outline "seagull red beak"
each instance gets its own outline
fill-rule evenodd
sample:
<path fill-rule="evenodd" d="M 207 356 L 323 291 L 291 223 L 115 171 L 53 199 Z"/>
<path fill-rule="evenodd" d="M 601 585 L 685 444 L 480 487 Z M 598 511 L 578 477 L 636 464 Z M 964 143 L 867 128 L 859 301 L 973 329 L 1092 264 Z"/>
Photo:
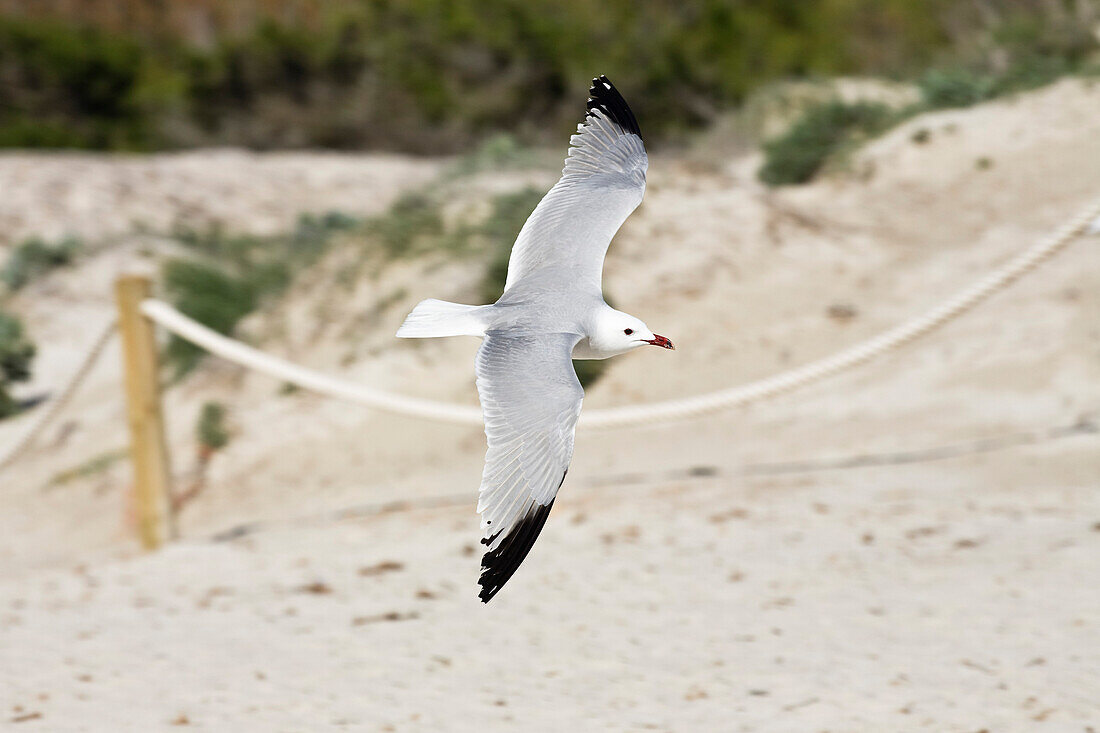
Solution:
<path fill-rule="evenodd" d="M 646 343 L 672 350 L 676 350 L 674 344 L 666 337 L 655 334 L 653 340 L 647 340 Z"/>

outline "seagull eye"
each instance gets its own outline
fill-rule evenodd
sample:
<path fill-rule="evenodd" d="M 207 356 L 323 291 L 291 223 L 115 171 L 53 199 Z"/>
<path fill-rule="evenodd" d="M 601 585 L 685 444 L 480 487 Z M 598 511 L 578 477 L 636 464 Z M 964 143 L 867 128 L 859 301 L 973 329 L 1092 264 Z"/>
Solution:
<path fill-rule="evenodd" d="M 630 335 L 633 333 L 633 329 L 629 328 L 628 328 L 624 330 L 624 334 L 626 335 Z"/>

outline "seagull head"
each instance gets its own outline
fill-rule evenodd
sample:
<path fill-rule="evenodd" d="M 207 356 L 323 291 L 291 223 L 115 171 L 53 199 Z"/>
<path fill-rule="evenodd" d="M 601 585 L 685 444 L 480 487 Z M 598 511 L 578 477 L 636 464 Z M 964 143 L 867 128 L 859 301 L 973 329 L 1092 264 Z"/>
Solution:
<path fill-rule="evenodd" d="M 650 345 L 668 349 L 676 349 L 671 340 L 663 336 L 653 333 L 644 322 L 634 316 L 612 309 L 608 309 L 602 313 L 595 335 L 590 340 L 594 349 L 609 355 L 620 354 L 645 345 Z"/>

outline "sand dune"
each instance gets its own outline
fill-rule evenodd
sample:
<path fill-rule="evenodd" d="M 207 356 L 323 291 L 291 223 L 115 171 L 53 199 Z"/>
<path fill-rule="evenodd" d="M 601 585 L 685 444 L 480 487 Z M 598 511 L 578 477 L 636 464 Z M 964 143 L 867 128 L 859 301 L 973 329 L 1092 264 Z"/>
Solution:
<path fill-rule="evenodd" d="M 484 448 L 479 431 L 386 416 L 301 393 L 286 395 L 271 380 L 211 361 L 167 394 L 171 446 L 181 474 L 193 464 L 195 415 L 208 398 L 229 404 L 235 436 L 211 466 L 210 485 L 179 517 L 180 540 L 160 553 L 142 556 L 125 525 L 127 470 L 124 460 L 62 483 L 56 475 L 125 446 L 117 360 L 110 352 L 63 420 L 0 482 L 0 719 L 29 730 L 154 730 L 183 724 L 209 730 L 669 730 L 674 731 L 1089 730 L 1100 717 L 1100 264 L 1093 235 L 943 331 L 873 363 L 774 400 L 685 424 L 579 434 L 573 469 L 537 547 L 510 585 L 486 608 L 476 600 L 477 533 L 474 499 Z M 605 280 L 617 304 L 676 341 L 676 353 L 640 353 L 619 360 L 587 396 L 586 408 L 676 397 L 737 384 L 834 352 L 933 305 L 1035 241 L 1100 193 L 1100 86 L 1067 80 L 1039 91 L 969 109 L 921 115 L 864 148 L 846 172 L 805 187 L 768 192 L 754 181 L 755 155 L 704 171 L 675 156 L 654 156 L 647 198 L 611 247 Z M 156 170 L 160 185 L 126 191 L 126 212 L 149 212 L 158 227 L 191 216 L 252 232 L 286 225 L 301 210 L 379 211 L 404 188 L 424 185 L 442 164 L 387 157 L 317 156 L 333 177 L 310 179 L 314 158 L 200 152 L 147 159 L 0 155 L 0 182 L 33 178 L 19 204 L 0 209 L 8 232 L 49 234 L 90 221 L 87 205 L 139 170 Z M 336 373 L 416 394 L 473 403 L 472 342 L 404 343 L 390 337 L 409 306 L 421 297 L 475 298 L 479 263 L 432 258 L 394 263 L 346 292 L 332 288 L 343 262 L 338 251 L 297 282 L 286 302 L 247 321 L 245 332 L 267 349 Z M 110 318 L 109 281 L 163 242 L 114 221 L 89 224 L 85 237 L 113 237 L 78 266 L 27 288 L 14 303 L 43 345 L 35 390 L 61 381 L 96 324 Z M 555 172 L 542 169 L 461 184 L 470 201 L 502 187 L 551 184 Z M 172 213 L 168 193 L 185 184 L 191 203 Z M 15 435 L 23 419 L 0 423 L 0 441 Z M 64 177 L 68 193 L 43 203 Z M 68 176 L 77 163 L 97 175 Z"/>

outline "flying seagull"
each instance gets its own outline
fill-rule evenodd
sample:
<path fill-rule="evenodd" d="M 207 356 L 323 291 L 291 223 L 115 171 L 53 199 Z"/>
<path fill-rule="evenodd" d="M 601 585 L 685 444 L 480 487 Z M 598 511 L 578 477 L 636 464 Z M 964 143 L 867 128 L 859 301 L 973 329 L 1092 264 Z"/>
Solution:
<path fill-rule="evenodd" d="M 477 508 L 487 548 L 482 560 L 480 599 L 487 603 L 515 573 L 540 533 L 565 478 L 573 452 L 575 430 L 584 394 L 570 359 L 605 359 L 647 344 L 673 350 L 671 340 L 653 333 L 640 319 L 609 307 L 603 299 L 601 281 L 603 261 L 612 237 L 643 199 L 648 161 L 637 122 L 623 97 L 604 75 L 592 80 L 585 119 L 571 139 L 561 178 L 536 207 L 520 231 L 511 251 L 504 294 L 493 305 L 471 306 L 430 299 L 418 303 L 395 335 L 406 338 L 470 335 L 484 338 L 476 358 L 476 382 L 482 407 L 488 446 Z"/>

